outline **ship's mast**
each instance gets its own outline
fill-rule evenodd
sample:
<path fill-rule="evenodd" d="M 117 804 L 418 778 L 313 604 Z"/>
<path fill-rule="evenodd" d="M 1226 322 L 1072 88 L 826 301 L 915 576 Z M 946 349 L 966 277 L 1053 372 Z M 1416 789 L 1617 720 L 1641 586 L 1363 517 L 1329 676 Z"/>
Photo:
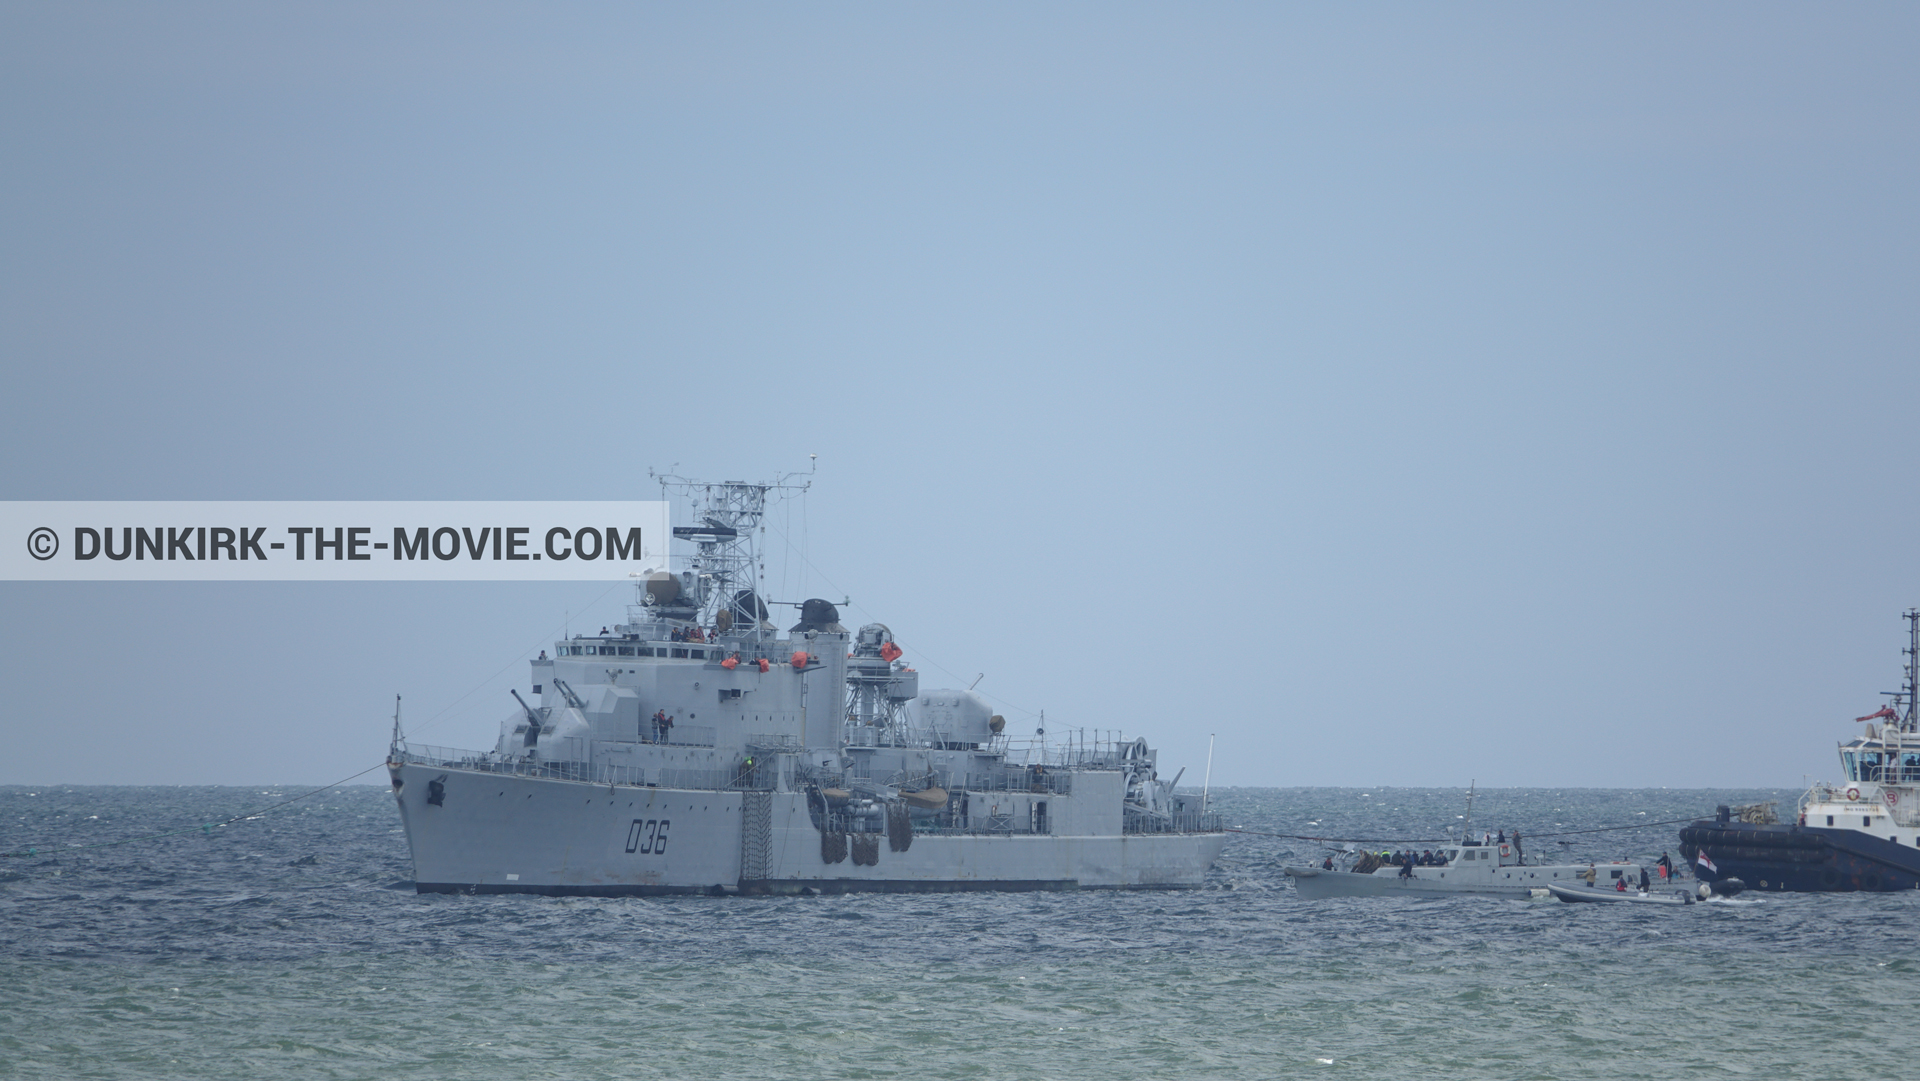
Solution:
<path fill-rule="evenodd" d="M 1904 614 L 1910 626 L 1910 645 L 1905 651 L 1907 659 L 1905 671 L 1907 677 L 1905 709 L 1899 720 L 1900 732 L 1914 734 L 1919 717 L 1915 715 L 1920 706 L 1920 609 L 1908 609 Z"/>
<path fill-rule="evenodd" d="M 727 624 L 730 634 L 757 641 L 766 627 L 767 605 L 763 586 L 764 564 L 760 546 L 768 499 L 804 492 L 811 486 L 810 474 L 787 473 L 766 484 L 737 481 L 710 483 L 650 470 L 668 500 L 678 498 L 691 506 L 690 524 L 673 526 L 672 537 L 694 544 L 696 553 L 684 560 L 684 571 L 691 574 L 693 591 L 689 600 L 694 622 L 711 625 Z M 640 603 L 646 603 L 646 585 L 636 586 Z"/>

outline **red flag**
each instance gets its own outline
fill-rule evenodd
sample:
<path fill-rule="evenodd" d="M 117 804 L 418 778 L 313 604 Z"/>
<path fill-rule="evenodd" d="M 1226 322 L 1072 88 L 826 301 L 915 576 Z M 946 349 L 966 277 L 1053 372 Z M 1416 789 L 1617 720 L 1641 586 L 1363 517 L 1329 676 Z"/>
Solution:
<path fill-rule="evenodd" d="M 1696 863 L 1717 874 L 1717 867 L 1709 857 L 1705 849 L 1701 849 L 1697 857 Z"/>
<path fill-rule="evenodd" d="M 1862 717 L 1855 718 L 1856 722 L 1860 722 L 1869 721 L 1881 718 L 1892 720 L 1897 719 L 1898 715 L 1889 707 L 1883 707 L 1879 710 Z"/>

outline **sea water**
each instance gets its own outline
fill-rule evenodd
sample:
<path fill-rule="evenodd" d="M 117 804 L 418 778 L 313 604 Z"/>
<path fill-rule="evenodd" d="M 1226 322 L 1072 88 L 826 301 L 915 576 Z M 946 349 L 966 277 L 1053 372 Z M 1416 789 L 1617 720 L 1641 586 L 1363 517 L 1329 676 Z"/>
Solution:
<path fill-rule="evenodd" d="M 393 798 L 379 787 L 338 788 L 226 826 L 202 827 L 300 794 L 299 788 L 0 787 L 0 852 L 0 905 L 0 1076 L 42 1078 L 933 1078 L 1612 1078 L 1710 1070 L 1772 1078 L 1920 1077 L 1904 1011 L 1920 978 L 1920 896 L 1759 894 L 1682 908 L 1494 900 L 1298 899 L 1280 869 L 1339 847 L 1301 837 L 1369 838 L 1366 848 L 1427 847 L 1466 824 L 1464 791 L 1453 789 L 1230 789 L 1213 792 L 1214 806 L 1240 828 L 1202 891 L 625 899 L 417 895 Z M 1572 862 L 1679 855 L 1674 820 L 1709 815 L 1716 804 L 1775 799 L 1790 814 L 1795 793 L 1687 790 L 1503 789 L 1478 794 L 1471 828 L 1521 830 L 1529 856 Z"/>

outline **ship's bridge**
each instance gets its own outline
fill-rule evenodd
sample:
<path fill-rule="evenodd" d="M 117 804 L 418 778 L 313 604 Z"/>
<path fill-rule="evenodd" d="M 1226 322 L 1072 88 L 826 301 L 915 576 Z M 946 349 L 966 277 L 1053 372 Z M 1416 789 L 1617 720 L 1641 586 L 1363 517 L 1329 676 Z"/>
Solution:
<path fill-rule="evenodd" d="M 1890 747 L 1876 739 L 1857 739 L 1841 746 L 1840 753 L 1844 774 L 1848 781 L 1855 783 L 1920 783 L 1920 748 L 1895 746 Z"/>

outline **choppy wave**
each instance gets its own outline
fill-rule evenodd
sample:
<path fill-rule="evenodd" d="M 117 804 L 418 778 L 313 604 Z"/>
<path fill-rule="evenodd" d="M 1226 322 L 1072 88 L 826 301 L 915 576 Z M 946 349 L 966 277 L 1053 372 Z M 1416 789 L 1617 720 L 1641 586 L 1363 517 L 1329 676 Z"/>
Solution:
<path fill-rule="evenodd" d="M 294 794 L 268 788 L 0 788 L 0 851 L 34 846 L 37 855 L 0 861 L 0 1076 L 245 1078 L 406 1076 L 496 1078 L 899 1076 L 1046 1078 L 1327 1076 L 1604 1078 L 1702 1065 L 1771 1077 L 1900 1076 L 1909 1071 L 1901 1032 L 1885 1006 L 1904 1000 L 1920 964 L 1914 895 L 1778 895 L 1676 909 L 1463 899 L 1300 902 L 1279 867 L 1324 852 L 1317 842 L 1254 833 L 1234 838 L 1205 891 L 655 899 L 417 896 L 391 797 L 376 787 L 336 790 L 251 821 L 197 829 Z M 1552 832 L 1704 815 L 1716 804 L 1793 794 L 1662 790 L 1494 790 L 1475 801 L 1475 827 L 1519 829 L 1533 848 L 1580 861 L 1677 853 L 1674 825 L 1550 838 Z M 1460 791 L 1424 789 L 1227 789 L 1215 795 L 1232 822 L 1265 834 L 1434 839 L 1465 810 Z"/>

